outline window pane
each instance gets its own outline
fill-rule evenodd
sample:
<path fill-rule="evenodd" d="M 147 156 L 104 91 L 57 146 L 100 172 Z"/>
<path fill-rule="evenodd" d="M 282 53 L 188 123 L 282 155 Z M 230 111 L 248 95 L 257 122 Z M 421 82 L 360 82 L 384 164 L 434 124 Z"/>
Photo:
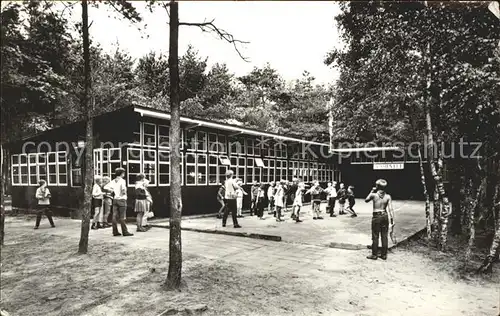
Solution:
<path fill-rule="evenodd" d="M 144 134 L 152 135 L 156 135 L 155 134 L 156 125 L 154 124 L 148 123 L 144 123 Z"/>
<path fill-rule="evenodd" d="M 12 155 L 12 164 L 15 165 L 19 164 L 19 155 Z"/>
<path fill-rule="evenodd" d="M 169 147 L 169 128 L 168 126 L 160 125 L 158 127 L 159 145 L 160 146 L 165 147 Z"/>
<path fill-rule="evenodd" d="M 207 184 L 207 168 L 206 166 L 202 166 L 198 165 L 198 176 L 197 174 L 198 180 L 198 184 Z"/>
<path fill-rule="evenodd" d="M 31 174 L 29 178 L 29 182 L 30 180 L 29 184 L 32 185 L 37 185 L 37 175 L 35 174 Z"/>
<path fill-rule="evenodd" d="M 197 135 L 197 149 L 201 151 L 206 151 L 207 149 L 207 134 L 204 132 L 198 132 Z"/>
<path fill-rule="evenodd" d="M 198 155 L 198 164 L 201 164 L 206 165 L 207 161 L 207 159 L 206 155 Z"/>
<path fill-rule="evenodd" d="M 141 151 L 142 150 L 138 149 L 129 148 L 127 151 L 127 158 L 129 161 L 132 160 L 140 160 L 141 158 Z"/>
<path fill-rule="evenodd" d="M 66 173 L 66 165 L 58 165 L 59 174 L 60 173 Z"/>
<path fill-rule="evenodd" d="M 217 165 L 218 160 L 218 156 L 210 155 L 209 158 L 209 164 L 212 165 Z"/>
<path fill-rule="evenodd" d="M 217 168 L 216 166 L 212 166 L 210 167 L 209 168 L 209 183 L 212 184 L 216 184 L 218 183 L 217 176 Z"/>
<path fill-rule="evenodd" d="M 115 148 L 117 149 L 109 149 L 110 156 L 110 160 L 117 161 L 121 160 L 121 149 L 119 148 Z"/>
<path fill-rule="evenodd" d="M 170 153 L 166 151 L 159 151 L 158 154 L 158 161 L 163 162 L 169 162 L 170 160 Z"/>
<path fill-rule="evenodd" d="M 20 163 L 23 164 L 27 164 L 27 156 L 26 154 L 23 154 L 19 155 L 20 159 Z"/>
<path fill-rule="evenodd" d="M 195 150 L 197 147 L 196 136 L 196 132 L 193 130 L 187 130 L 186 133 L 186 149 L 191 150 Z"/>
<path fill-rule="evenodd" d="M 67 184 L 67 176 L 66 174 L 62 175 L 60 173 L 59 178 L 59 183 L 60 185 L 64 185 Z"/>
<path fill-rule="evenodd" d="M 36 164 L 36 154 L 29 154 L 29 163 L 32 164 Z"/>
<path fill-rule="evenodd" d="M 194 154 L 187 154 L 186 157 L 186 163 L 189 164 L 195 164 L 196 162 L 196 158 Z"/>
<path fill-rule="evenodd" d="M 168 184 L 170 183 L 170 179 L 169 174 L 161 174 L 160 172 L 159 177 L 159 184 Z"/>
<path fill-rule="evenodd" d="M 222 153 L 227 153 L 227 152 L 226 135 L 220 135 L 219 133 L 218 137 L 219 151 Z"/>
<path fill-rule="evenodd" d="M 196 170 L 194 165 L 187 165 L 186 168 L 186 175 L 187 173 L 186 179 L 187 177 L 186 182 L 188 184 L 195 184 L 196 182 Z"/>
<path fill-rule="evenodd" d="M 81 169 L 75 169 L 73 170 L 72 171 L 72 186 L 82 186 L 83 182 L 82 173 Z"/>

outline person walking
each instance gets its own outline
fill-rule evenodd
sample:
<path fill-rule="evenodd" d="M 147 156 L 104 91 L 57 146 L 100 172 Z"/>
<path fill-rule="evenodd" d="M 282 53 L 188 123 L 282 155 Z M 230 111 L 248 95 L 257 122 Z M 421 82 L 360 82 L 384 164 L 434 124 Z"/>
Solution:
<path fill-rule="evenodd" d="M 293 213 L 292 215 L 292 219 L 293 219 L 298 223 L 302 222 L 302 220 L 300 220 L 300 210 L 303 204 L 303 196 L 305 189 L 305 185 L 303 182 L 299 182 L 299 183 L 295 192 L 295 195 L 292 208 Z"/>
<path fill-rule="evenodd" d="M 257 215 L 259 219 L 264 220 L 264 216 L 263 218 L 264 213 L 265 193 L 265 186 L 266 185 L 262 184 L 259 189 L 257 193 L 257 198 L 256 215 Z"/>
<path fill-rule="evenodd" d="M 137 175 L 135 187 L 135 205 L 134 210 L 136 214 L 136 218 L 137 232 L 144 232 L 147 230 L 143 226 L 143 218 L 147 211 L 147 195 L 145 185 L 145 175 L 141 173 Z"/>
<path fill-rule="evenodd" d="M 217 216 L 218 219 L 222 219 L 225 207 L 226 207 L 224 200 L 225 189 L 223 184 L 220 184 L 220 186 L 217 193 L 217 200 L 220 205 Z"/>
<path fill-rule="evenodd" d="M 134 235 L 128 231 L 127 226 L 125 220 L 127 205 L 127 188 L 126 183 L 124 179 L 125 173 L 125 169 L 121 168 L 117 168 L 115 171 L 115 179 L 111 182 L 113 182 L 114 195 L 113 204 L 113 219 L 112 224 L 113 232 L 113 236 L 132 236 Z M 120 222 L 122 233 L 119 232 L 117 225 L 118 221 Z"/>
<path fill-rule="evenodd" d="M 108 219 L 112 211 L 113 195 L 114 189 L 113 191 L 112 183 L 110 177 L 105 176 L 104 178 L 103 176 L 103 190 L 102 188 L 103 194 L 103 218 L 102 222 L 103 224 L 103 228 L 107 228 L 112 226 L 108 223 Z"/>
<path fill-rule="evenodd" d="M 343 215 L 346 214 L 345 211 L 345 204 L 347 196 L 347 191 L 346 193 L 345 187 L 343 183 L 340 183 L 339 191 L 337 192 L 337 196 L 339 203 L 339 215 Z"/>
<path fill-rule="evenodd" d="M 282 179 L 277 185 L 276 188 L 275 199 L 276 217 L 276 221 L 278 222 L 282 222 L 283 220 L 281 217 L 282 213 L 282 209 L 284 206 L 284 200 L 285 190 L 284 185 L 285 187 L 285 183 Z"/>
<path fill-rule="evenodd" d="M 334 210 L 335 208 L 335 201 L 337 196 L 336 187 L 336 182 L 334 181 L 333 183 L 329 182 L 325 191 L 327 194 L 327 200 L 328 204 L 327 209 L 330 215 L 330 217 L 336 217 Z"/>
<path fill-rule="evenodd" d="M 351 213 L 351 217 L 356 217 L 358 216 L 354 210 L 353 208 L 355 204 L 354 186 L 349 186 L 347 192 L 347 198 L 348 206 L 346 209 L 347 211 Z"/>
<path fill-rule="evenodd" d="M 248 195 L 246 191 L 244 191 L 242 187 L 243 183 L 241 180 L 242 179 L 236 179 L 236 183 L 237 183 L 239 187 L 240 188 L 236 190 L 237 196 L 237 217 L 239 218 L 243 218 L 242 211 L 243 203 L 243 199 L 245 195 Z"/>
<path fill-rule="evenodd" d="M 101 188 L 102 184 L 102 178 L 97 175 L 94 178 L 94 183 L 92 191 L 92 207 L 94 211 L 93 221 L 91 229 L 99 229 L 104 227 L 100 224 L 103 222 L 103 198 L 104 194 Z"/>
<path fill-rule="evenodd" d="M 310 188 L 306 193 L 306 194 L 310 193 L 311 194 L 312 206 L 313 216 L 313 220 L 317 220 L 318 219 L 322 220 L 320 205 L 321 207 L 321 194 L 323 190 L 320 186 L 319 181 L 315 181 L 313 187 Z"/>
<path fill-rule="evenodd" d="M 52 216 L 52 213 L 50 209 L 50 202 L 51 194 L 48 188 L 47 189 L 47 184 L 45 180 L 39 180 L 39 188 L 36 189 L 35 197 L 37 200 L 37 212 L 36 223 L 34 229 L 38 229 L 42 218 L 42 214 L 45 214 L 48 219 L 50 224 L 53 229 L 55 226 Z"/>
<path fill-rule="evenodd" d="M 392 205 L 392 199 L 390 195 L 385 192 L 387 181 L 383 179 L 376 180 L 376 185 L 368 195 L 365 200 L 366 203 L 373 201 L 373 214 L 371 226 L 372 232 L 372 255 L 368 256 L 367 259 L 376 260 L 378 257 L 378 248 L 379 236 L 380 236 L 382 245 L 380 258 L 386 261 L 388 250 L 388 239 L 389 225 L 392 230 L 394 226 L 394 213 Z"/>
<path fill-rule="evenodd" d="M 274 198 L 275 192 L 275 182 L 270 182 L 269 185 L 267 192 L 268 202 L 268 214 L 274 214 L 275 210 L 274 211 L 275 203 L 275 196 Z"/>
<path fill-rule="evenodd" d="M 242 228 L 238 223 L 237 216 L 237 201 L 236 203 L 237 195 L 236 190 L 240 189 L 238 185 L 233 177 L 235 173 L 231 170 L 226 171 L 226 179 L 224 184 L 225 188 L 225 200 L 226 208 L 225 208 L 222 220 L 222 227 L 226 227 L 227 218 L 230 212 L 231 212 L 234 228 Z"/>
<path fill-rule="evenodd" d="M 250 216 L 253 216 L 256 210 L 257 198 L 257 193 L 260 187 L 257 181 L 253 181 L 253 183 L 251 189 L 251 203 L 250 212 Z"/>

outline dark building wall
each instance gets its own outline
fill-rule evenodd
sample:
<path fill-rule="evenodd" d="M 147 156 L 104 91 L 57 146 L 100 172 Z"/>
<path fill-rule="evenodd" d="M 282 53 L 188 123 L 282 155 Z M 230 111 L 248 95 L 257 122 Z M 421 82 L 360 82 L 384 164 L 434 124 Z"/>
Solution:
<path fill-rule="evenodd" d="M 357 198 L 364 198 L 374 186 L 377 179 L 384 179 L 388 182 L 387 191 L 395 199 L 423 200 L 423 189 L 421 183 L 420 169 L 418 163 L 405 163 L 403 170 L 373 170 L 373 164 L 346 164 L 341 166 L 342 181 L 346 186 L 353 185 L 355 188 L 355 194 Z"/>

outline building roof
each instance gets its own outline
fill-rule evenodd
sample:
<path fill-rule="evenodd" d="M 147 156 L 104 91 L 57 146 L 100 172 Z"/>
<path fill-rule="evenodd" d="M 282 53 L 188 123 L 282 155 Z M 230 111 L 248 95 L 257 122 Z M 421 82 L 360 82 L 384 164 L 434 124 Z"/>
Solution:
<path fill-rule="evenodd" d="M 278 134 L 277 133 L 265 132 L 254 129 L 247 128 L 235 125 L 215 122 L 207 120 L 196 119 L 183 116 L 181 116 L 181 123 L 185 123 L 212 128 L 250 135 L 270 138 L 277 139 L 284 141 L 290 141 L 307 144 L 329 147 L 329 144 L 310 141 L 294 137 L 290 137 Z M 137 106 L 134 106 L 134 111 L 138 113 L 142 116 L 152 117 L 162 119 L 170 120 L 171 116 L 169 113 L 155 109 Z"/>

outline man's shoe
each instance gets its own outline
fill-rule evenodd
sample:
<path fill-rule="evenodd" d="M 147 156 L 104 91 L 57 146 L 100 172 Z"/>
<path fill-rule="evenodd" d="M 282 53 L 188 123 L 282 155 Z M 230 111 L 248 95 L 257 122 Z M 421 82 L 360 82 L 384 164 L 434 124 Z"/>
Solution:
<path fill-rule="evenodd" d="M 51 225 L 51 228 L 55 228 L 56 226 L 55 225 Z"/>
<path fill-rule="evenodd" d="M 318 217 L 317 219 L 321 220 L 325 219 L 323 217 Z"/>
<path fill-rule="evenodd" d="M 382 255 L 379 257 L 383 260 L 387 260 L 387 255 Z"/>
<path fill-rule="evenodd" d="M 222 227 L 226 227 L 226 224 L 222 224 Z"/>
<path fill-rule="evenodd" d="M 356 214 L 352 214 L 351 217 L 354 217 L 352 218 L 359 216 Z"/>
<path fill-rule="evenodd" d="M 234 228 L 242 228 L 242 226 L 238 225 L 234 225 Z"/>
<path fill-rule="evenodd" d="M 124 233 L 123 236 L 134 236 L 134 234 L 127 232 L 128 233 Z"/>
<path fill-rule="evenodd" d="M 113 236 L 122 236 L 122 234 L 118 232 L 114 233 L 113 232 Z"/>
<path fill-rule="evenodd" d="M 297 223 L 304 222 L 298 218 L 295 220 Z"/>
<path fill-rule="evenodd" d="M 95 223 L 91 225 L 91 229 L 93 230 L 97 229 Z"/>
<path fill-rule="evenodd" d="M 35 226 L 34 228 L 35 230 L 40 228 L 38 227 L 40 226 Z"/>
<path fill-rule="evenodd" d="M 313 220 L 317 220 L 317 217 L 313 217 Z"/>
<path fill-rule="evenodd" d="M 377 260 L 378 257 L 375 255 L 371 255 L 366 257 L 368 258 L 366 259 Z"/>
<path fill-rule="evenodd" d="M 334 214 L 330 214 L 330 217 L 336 217 L 338 216 Z"/>

